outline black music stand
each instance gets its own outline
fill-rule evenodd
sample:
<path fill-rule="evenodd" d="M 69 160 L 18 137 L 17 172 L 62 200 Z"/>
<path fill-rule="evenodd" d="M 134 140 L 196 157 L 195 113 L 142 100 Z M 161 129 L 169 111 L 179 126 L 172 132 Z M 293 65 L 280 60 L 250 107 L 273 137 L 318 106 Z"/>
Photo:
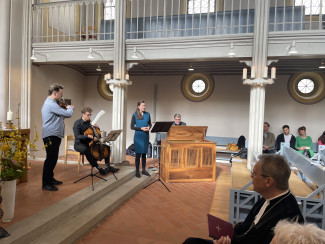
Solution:
<path fill-rule="evenodd" d="M 118 137 L 122 131 L 123 130 L 112 130 L 102 141 L 102 143 L 106 143 L 110 141 L 115 141 Z M 91 173 L 81 178 L 74 182 L 75 183 L 76 183 L 88 177 L 91 177 L 92 179 L 92 187 L 94 191 L 93 177 L 96 177 L 105 181 L 107 181 L 107 180 L 99 176 L 96 175 L 100 172 L 98 172 L 94 174 L 93 172 L 93 168 L 95 167 L 91 167 Z M 111 172 L 115 178 L 117 180 L 118 180 L 114 173 L 115 172 Z"/>
<path fill-rule="evenodd" d="M 168 132 L 173 123 L 174 122 L 156 122 L 154 126 L 151 131 L 151 133 L 166 132 Z M 154 183 L 158 181 L 162 183 L 169 192 L 171 191 L 169 189 L 160 178 L 160 170 L 161 172 L 160 165 L 160 154 L 158 154 L 158 169 L 159 167 L 158 175 L 158 179 L 152 182 L 143 188 L 146 188 Z"/>
<path fill-rule="evenodd" d="M 96 172 L 94 175 L 93 171 L 93 168 L 95 167 L 91 166 L 91 173 L 81 178 L 74 182 L 75 183 L 76 183 L 88 177 L 91 177 L 92 181 L 92 188 L 94 191 L 93 177 L 96 177 L 105 181 L 107 181 L 107 180 L 99 176 L 98 177 Z"/>
<path fill-rule="evenodd" d="M 102 141 L 102 143 L 108 143 L 112 141 L 114 141 L 118 138 L 122 131 L 123 130 L 112 130 Z M 111 172 L 115 178 L 117 181 L 117 178 L 114 172 Z"/>

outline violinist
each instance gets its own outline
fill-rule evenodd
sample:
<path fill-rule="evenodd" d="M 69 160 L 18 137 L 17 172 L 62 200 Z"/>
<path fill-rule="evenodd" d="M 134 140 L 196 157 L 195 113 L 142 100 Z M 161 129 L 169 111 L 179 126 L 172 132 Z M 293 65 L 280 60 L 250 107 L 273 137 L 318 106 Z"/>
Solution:
<path fill-rule="evenodd" d="M 52 84 L 48 92 L 48 96 L 43 105 L 42 110 L 42 119 L 43 123 L 42 132 L 42 136 L 45 147 L 46 153 L 46 158 L 44 162 L 43 170 L 42 183 L 42 190 L 55 191 L 59 189 L 54 185 L 61 185 L 63 181 L 56 180 L 54 177 L 54 169 L 56 165 L 58 159 L 59 149 L 61 141 L 64 136 L 64 119 L 72 117 L 74 106 L 72 105 L 67 106 L 65 110 L 56 103 L 61 100 L 63 96 L 63 86 L 58 84 Z"/>
<path fill-rule="evenodd" d="M 107 147 L 108 152 L 108 156 L 105 159 L 105 164 L 106 168 L 105 170 L 98 165 L 97 160 L 91 153 L 90 142 L 95 142 L 99 140 L 101 138 L 97 138 L 94 133 L 93 135 L 89 134 L 85 135 L 85 132 L 92 126 L 90 122 L 91 114 L 93 110 L 89 107 L 85 107 L 81 110 L 82 116 L 82 117 L 74 123 L 73 130 L 75 138 L 75 142 L 74 146 L 75 150 L 84 154 L 91 165 L 92 167 L 96 167 L 101 175 L 105 175 L 109 172 L 113 172 L 114 173 L 118 171 L 119 169 L 110 166 L 110 147 L 106 145 L 103 146 Z"/>

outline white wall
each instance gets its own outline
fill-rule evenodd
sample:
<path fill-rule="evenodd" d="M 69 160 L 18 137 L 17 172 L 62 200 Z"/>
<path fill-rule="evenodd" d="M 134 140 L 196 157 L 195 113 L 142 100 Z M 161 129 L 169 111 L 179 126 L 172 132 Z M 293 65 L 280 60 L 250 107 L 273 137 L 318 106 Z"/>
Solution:
<path fill-rule="evenodd" d="M 104 130 L 108 132 L 112 129 L 112 101 L 109 101 L 105 99 L 100 96 L 97 90 L 97 86 L 98 76 L 89 76 L 91 77 L 86 77 L 85 82 L 84 89 L 83 87 L 84 93 L 83 102 L 84 106 L 87 106 L 92 108 L 93 110 L 92 114 L 92 119 L 94 119 L 96 115 L 99 111 L 103 110 L 106 112 L 105 113 L 100 119 L 97 123 L 101 130 Z M 80 113 L 81 108 L 75 112 L 80 116 L 81 116 L 81 111 Z"/>
<path fill-rule="evenodd" d="M 40 67 L 32 66 L 32 83 L 31 106 L 31 134 L 34 135 L 34 130 L 33 126 L 36 126 L 39 139 L 37 143 L 37 148 L 41 150 L 35 155 L 38 157 L 45 157 L 45 150 L 43 149 L 42 132 L 42 122 L 41 109 L 45 100 L 47 97 L 49 88 L 52 83 L 58 83 L 63 85 L 64 89 L 63 94 L 64 98 L 71 99 L 74 106 L 75 104 L 75 110 L 73 115 L 71 118 L 65 119 L 65 129 L 66 134 L 72 134 L 73 123 L 81 116 L 79 112 L 83 106 L 84 97 L 85 89 L 85 77 L 80 73 L 76 70 L 61 66 L 57 65 L 46 65 Z M 64 141 L 62 141 L 60 149 L 60 155 L 63 155 L 64 151 Z"/>
<path fill-rule="evenodd" d="M 296 136 L 298 135 L 297 129 L 301 126 L 305 126 L 306 128 L 307 135 L 311 136 L 313 142 L 316 142 L 320 135 L 325 131 L 325 127 L 323 122 L 325 118 L 324 112 L 325 100 L 323 100 L 317 104 L 309 105 L 300 104 L 291 98 L 287 90 L 287 82 L 290 76 L 282 76 L 276 80 L 274 84 L 267 87 L 266 94 L 265 120 L 269 122 L 271 126 L 270 130 L 276 135 L 280 134 L 282 130 L 282 126 L 286 124 L 290 125 L 291 133 Z"/>

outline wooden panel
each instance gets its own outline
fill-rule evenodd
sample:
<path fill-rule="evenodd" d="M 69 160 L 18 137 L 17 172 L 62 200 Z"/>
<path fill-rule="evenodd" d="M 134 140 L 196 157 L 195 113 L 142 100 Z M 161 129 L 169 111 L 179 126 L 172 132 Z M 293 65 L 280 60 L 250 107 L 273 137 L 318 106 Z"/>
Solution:
<path fill-rule="evenodd" d="M 209 148 L 203 148 L 202 151 L 202 157 L 203 157 L 202 161 L 202 165 L 203 167 L 208 166 L 210 166 L 211 167 L 213 163 L 212 160 L 213 162 L 213 157 L 212 153 L 213 151 Z"/>
<path fill-rule="evenodd" d="M 186 150 L 185 148 L 186 154 L 186 158 L 185 165 L 186 163 L 186 168 L 193 168 L 193 167 L 197 168 L 198 167 L 199 159 L 198 161 L 199 153 L 199 149 L 197 148 L 187 148 Z"/>
<path fill-rule="evenodd" d="M 216 146 L 214 142 L 209 142 L 205 141 L 201 142 L 187 141 L 177 141 L 167 142 L 166 140 L 162 140 L 161 163 L 161 177 L 164 181 L 169 182 L 184 182 L 207 181 L 215 181 L 215 159 L 216 155 L 215 146 Z"/>
<path fill-rule="evenodd" d="M 166 138 L 167 141 L 204 141 L 205 139 L 206 132 L 208 127 L 206 126 L 172 126 L 168 132 Z"/>
<path fill-rule="evenodd" d="M 195 169 L 193 167 L 193 169 L 178 171 L 170 171 L 169 174 L 169 179 L 170 181 L 183 179 L 182 180 L 182 181 L 187 180 L 195 180 L 206 179 L 210 179 L 213 177 L 212 170 L 211 168 L 207 168 Z"/>
<path fill-rule="evenodd" d="M 177 149 L 170 149 L 171 158 L 169 167 L 172 168 L 181 168 L 182 149 L 181 149 L 175 148 Z"/>

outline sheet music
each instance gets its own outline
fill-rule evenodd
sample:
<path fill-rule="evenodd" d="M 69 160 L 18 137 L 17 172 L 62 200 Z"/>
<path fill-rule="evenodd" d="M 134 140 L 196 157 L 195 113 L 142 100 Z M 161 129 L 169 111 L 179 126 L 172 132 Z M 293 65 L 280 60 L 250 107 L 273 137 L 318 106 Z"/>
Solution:
<path fill-rule="evenodd" d="M 95 125 L 99 119 L 104 113 L 105 115 L 105 112 L 106 111 L 102 110 L 99 112 L 98 113 L 95 118 L 91 123 L 93 125 Z"/>

